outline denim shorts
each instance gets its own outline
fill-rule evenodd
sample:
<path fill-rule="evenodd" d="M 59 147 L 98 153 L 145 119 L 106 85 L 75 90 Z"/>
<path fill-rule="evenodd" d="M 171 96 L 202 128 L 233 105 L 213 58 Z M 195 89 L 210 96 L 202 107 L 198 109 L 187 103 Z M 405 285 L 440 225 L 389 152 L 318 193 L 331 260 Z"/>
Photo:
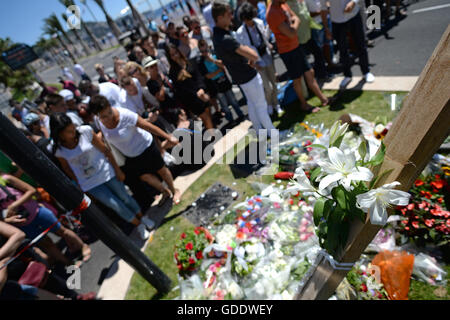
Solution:
<path fill-rule="evenodd" d="M 40 207 L 36 216 L 31 223 L 25 226 L 18 226 L 26 235 L 27 239 L 33 239 L 56 222 L 59 221 L 58 220 L 52 211 L 44 207 Z M 54 233 L 57 232 L 61 228 L 61 224 L 58 222 L 50 231 Z"/>
<path fill-rule="evenodd" d="M 300 45 L 295 49 L 285 53 L 281 53 L 280 56 L 286 67 L 290 80 L 294 80 L 300 78 L 306 72 L 312 68 L 307 60 L 306 55 L 302 48 L 301 49 Z"/>

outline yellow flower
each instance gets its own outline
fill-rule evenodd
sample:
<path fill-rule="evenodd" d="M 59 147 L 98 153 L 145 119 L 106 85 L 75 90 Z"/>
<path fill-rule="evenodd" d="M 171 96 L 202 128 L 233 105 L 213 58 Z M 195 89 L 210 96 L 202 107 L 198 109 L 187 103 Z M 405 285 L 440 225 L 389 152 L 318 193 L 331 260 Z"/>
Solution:
<path fill-rule="evenodd" d="M 445 175 L 448 176 L 450 176 L 450 168 L 449 166 L 445 166 L 441 168 L 443 169 L 441 170 L 443 170 Z"/>

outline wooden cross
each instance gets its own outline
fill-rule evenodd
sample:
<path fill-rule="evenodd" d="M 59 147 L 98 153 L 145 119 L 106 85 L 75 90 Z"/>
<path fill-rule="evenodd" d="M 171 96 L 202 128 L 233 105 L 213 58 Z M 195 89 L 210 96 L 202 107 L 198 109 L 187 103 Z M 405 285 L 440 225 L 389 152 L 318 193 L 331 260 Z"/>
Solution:
<path fill-rule="evenodd" d="M 448 26 L 441 39 L 427 63 L 414 87 L 405 100 L 402 108 L 395 120 L 384 141 L 386 148 L 385 160 L 379 169 L 374 174 L 379 174 L 389 170 L 393 170 L 383 180 L 378 182 L 376 187 L 394 181 L 400 181 L 399 190 L 408 191 L 415 180 L 420 174 L 439 147 L 450 133 L 450 26 Z M 349 271 L 334 270 L 325 258 L 321 257 L 315 263 L 317 267 L 309 271 L 305 278 L 305 282 L 294 299 L 308 300 L 315 299 L 324 300 L 333 295 L 337 287 Z M 368 214 L 365 224 L 357 221 L 350 228 L 349 239 L 342 254 L 336 261 L 355 263 L 382 227 L 371 225 Z"/>

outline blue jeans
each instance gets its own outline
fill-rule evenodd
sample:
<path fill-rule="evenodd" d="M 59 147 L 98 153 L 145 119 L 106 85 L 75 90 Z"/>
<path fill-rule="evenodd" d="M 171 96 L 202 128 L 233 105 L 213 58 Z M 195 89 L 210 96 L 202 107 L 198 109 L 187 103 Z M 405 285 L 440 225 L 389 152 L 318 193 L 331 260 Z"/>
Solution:
<path fill-rule="evenodd" d="M 333 41 L 331 40 L 327 40 L 325 34 L 325 30 L 323 27 L 321 30 L 313 29 L 311 29 L 311 36 L 312 38 L 322 50 L 324 44 L 328 44 L 330 48 L 330 52 L 331 58 L 333 57 L 334 53 L 333 45 Z M 332 26 L 330 16 L 329 18 L 329 14 L 327 17 L 328 27 L 330 31 L 331 33 L 332 31 Z M 321 23 L 319 24 L 323 26 L 323 22 L 319 22 Z"/>
<path fill-rule="evenodd" d="M 108 181 L 88 191 L 89 193 L 103 204 L 109 208 L 113 210 L 121 217 L 128 222 L 131 222 L 135 217 L 137 213 L 141 212 L 141 210 L 135 199 L 128 194 L 123 183 L 119 181 L 116 176 Z"/>
<path fill-rule="evenodd" d="M 60 222 L 56 223 L 59 220 L 55 216 L 52 211 L 44 207 L 40 207 L 38 213 L 31 223 L 25 226 L 18 226 L 26 235 L 27 239 L 34 239 L 45 230 L 55 223 L 56 224 L 50 231 L 54 233 L 58 231 L 61 227 Z"/>
<path fill-rule="evenodd" d="M 244 115 L 240 108 L 239 104 L 232 90 L 231 89 L 223 93 L 218 93 L 217 97 L 220 103 L 221 107 L 225 114 L 225 118 L 229 121 L 233 121 L 233 117 L 231 112 L 229 108 L 229 105 L 231 105 L 235 111 L 239 118 L 240 117 L 244 117 Z"/>

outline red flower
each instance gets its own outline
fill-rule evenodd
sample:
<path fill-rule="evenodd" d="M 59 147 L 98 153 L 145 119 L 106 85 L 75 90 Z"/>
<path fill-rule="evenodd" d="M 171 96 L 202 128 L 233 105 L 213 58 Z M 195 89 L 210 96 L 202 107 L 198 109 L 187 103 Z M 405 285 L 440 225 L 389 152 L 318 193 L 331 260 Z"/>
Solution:
<path fill-rule="evenodd" d="M 201 233 L 199 230 L 195 229 L 194 232 L 197 236 L 198 235 Z"/>
<path fill-rule="evenodd" d="M 368 289 L 367 288 L 366 284 L 362 284 L 361 287 L 361 291 L 366 292 L 367 292 Z"/>
<path fill-rule="evenodd" d="M 295 153 L 292 149 L 289 153 L 290 155 L 294 155 Z"/>
<path fill-rule="evenodd" d="M 177 267 L 179 270 L 182 270 L 182 265 L 180 264 L 178 264 Z"/>
<path fill-rule="evenodd" d="M 436 200 L 440 203 L 442 203 L 444 199 L 441 197 Z"/>
<path fill-rule="evenodd" d="M 435 219 L 425 219 L 425 225 L 429 227 L 432 227 L 434 225 Z"/>
<path fill-rule="evenodd" d="M 429 191 L 422 191 L 424 190 L 420 191 L 420 195 L 426 197 L 427 199 L 431 199 L 432 195 Z"/>
<path fill-rule="evenodd" d="M 189 258 L 189 264 L 195 264 L 196 261 L 192 258 Z"/>
<path fill-rule="evenodd" d="M 435 178 L 437 179 L 441 179 L 441 176 L 439 174 L 435 174 Z"/>
<path fill-rule="evenodd" d="M 383 295 L 379 292 L 378 294 L 378 298 L 381 299 L 383 299 Z"/>
<path fill-rule="evenodd" d="M 438 189 L 438 190 L 443 188 L 445 186 L 446 182 L 446 181 L 441 179 L 441 180 L 434 181 L 429 184 L 433 187 L 433 188 Z"/>
<path fill-rule="evenodd" d="M 402 220 L 401 223 L 405 225 L 409 224 L 408 223 L 408 220 Z"/>
<path fill-rule="evenodd" d="M 419 224 L 418 221 L 414 221 L 413 223 L 412 221 L 412 226 L 417 229 L 419 228 Z"/>
<path fill-rule="evenodd" d="M 450 219 L 447 219 L 446 222 L 447 227 L 450 228 Z"/>
<path fill-rule="evenodd" d="M 405 230 L 409 231 L 411 229 L 409 227 L 405 227 Z"/>
<path fill-rule="evenodd" d="M 424 185 L 424 182 L 421 180 L 419 179 L 415 181 L 415 186 L 418 187 Z"/>
<path fill-rule="evenodd" d="M 184 233 L 182 233 L 180 238 L 182 239 L 186 238 L 186 234 Z"/>
<path fill-rule="evenodd" d="M 196 257 L 198 260 L 203 259 L 203 255 L 201 251 L 199 251 L 196 253 Z"/>
<path fill-rule="evenodd" d="M 188 250 L 192 250 L 193 249 L 193 245 L 190 241 L 189 243 L 187 243 L 185 247 L 187 251 Z"/>
<path fill-rule="evenodd" d="M 289 199 L 289 205 L 293 205 L 294 203 L 293 199 Z"/>
<path fill-rule="evenodd" d="M 413 210 L 415 206 L 415 204 L 413 203 L 411 203 L 407 205 L 407 209 L 409 210 Z"/>

